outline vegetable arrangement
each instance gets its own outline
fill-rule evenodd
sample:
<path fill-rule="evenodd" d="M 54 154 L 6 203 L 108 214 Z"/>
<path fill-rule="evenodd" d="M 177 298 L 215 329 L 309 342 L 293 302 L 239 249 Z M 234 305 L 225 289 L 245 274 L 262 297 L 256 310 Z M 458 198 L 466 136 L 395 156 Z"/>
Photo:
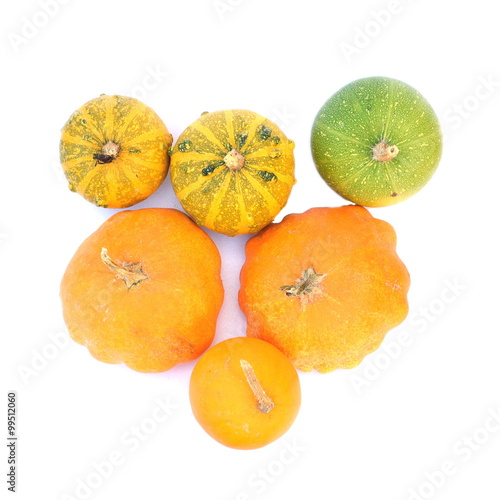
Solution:
<path fill-rule="evenodd" d="M 294 143 L 270 120 L 249 110 L 227 110 L 205 113 L 180 134 L 176 143 L 155 111 L 133 98 L 101 95 L 76 110 L 62 129 L 60 159 L 71 189 L 100 207 L 127 208 L 145 199 L 158 188 L 170 169 L 173 188 L 186 213 L 166 208 L 127 210 L 114 214 L 81 244 L 68 265 L 60 284 L 64 319 L 71 337 L 99 360 L 108 363 L 122 363 L 139 372 L 164 372 L 178 364 L 196 360 L 189 389 L 194 417 L 211 437 L 230 448 L 247 449 L 262 447 L 283 435 L 291 426 L 299 410 L 301 398 L 298 370 L 324 372 L 354 367 L 381 344 L 387 332 L 402 322 L 408 313 L 409 272 L 396 253 L 396 233 L 389 223 L 373 217 L 366 208 L 394 204 L 413 196 L 433 175 L 441 156 L 441 131 L 433 109 L 415 89 L 395 79 L 376 77 L 354 81 L 332 96 L 316 115 L 311 134 L 312 157 L 321 176 L 335 192 L 355 204 L 330 208 L 312 208 L 301 214 L 289 214 L 279 223 L 271 222 L 286 204 L 294 182 Z M 246 244 L 246 260 L 241 269 L 239 303 L 247 318 L 247 335 L 212 344 L 224 293 L 220 275 L 221 257 L 215 244 L 201 226 L 229 236 L 255 233 Z"/>

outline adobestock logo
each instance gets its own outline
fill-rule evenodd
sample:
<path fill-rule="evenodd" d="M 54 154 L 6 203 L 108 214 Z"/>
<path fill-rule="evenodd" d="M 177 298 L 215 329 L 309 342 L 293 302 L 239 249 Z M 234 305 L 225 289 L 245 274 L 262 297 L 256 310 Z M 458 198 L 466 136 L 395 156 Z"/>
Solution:
<path fill-rule="evenodd" d="M 32 348 L 30 351 L 29 361 L 18 365 L 17 370 L 20 377 L 24 384 L 28 385 L 37 379 L 43 371 L 44 373 L 52 362 L 56 360 L 60 355 L 70 344 L 70 338 L 68 333 L 61 329 L 60 331 L 48 333 L 49 340 L 42 346 L 36 349 Z"/>
<path fill-rule="evenodd" d="M 404 352 L 410 346 L 414 343 L 417 338 L 415 334 L 423 334 L 449 309 L 468 288 L 457 278 L 452 279 L 445 279 L 440 293 L 426 304 L 419 306 L 417 310 L 409 314 L 407 321 L 410 329 L 398 333 L 395 339 L 386 339 L 378 349 L 366 358 L 350 377 L 350 381 L 355 391 L 359 394 L 378 380 L 381 376 Z"/>
<path fill-rule="evenodd" d="M 248 485 L 255 489 L 256 494 L 261 494 L 267 489 L 269 485 L 275 482 L 277 478 L 284 474 L 286 467 L 294 463 L 297 459 L 306 449 L 306 448 L 298 444 L 296 440 L 291 441 L 293 442 L 286 441 L 277 458 L 274 459 L 268 462 L 265 467 L 261 467 L 254 473 L 250 475 L 247 481 Z"/>
<path fill-rule="evenodd" d="M 424 473 L 424 479 L 417 487 L 408 489 L 409 495 L 406 500 L 426 500 L 431 498 L 443 487 L 449 482 L 450 478 L 458 473 L 461 467 L 468 462 L 500 431 L 500 406 L 496 408 L 490 408 L 482 423 L 478 426 L 470 433 L 465 434 L 455 441 L 451 448 L 451 455 L 433 469 Z"/>
<path fill-rule="evenodd" d="M 270 115 L 269 119 L 277 125 L 281 129 L 285 128 L 296 119 L 296 115 L 290 112 L 286 106 L 283 106 L 279 108 L 272 108 L 269 114 Z"/>
<path fill-rule="evenodd" d="M 375 38 L 376 38 L 391 24 L 395 16 L 403 12 L 406 4 L 411 2 L 411 0 L 402 1 L 398 0 L 390 0 L 387 4 L 385 8 L 378 10 L 372 10 L 369 20 L 363 24 L 359 25 L 354 28 L 354 34 L 352 38 L 349 42 L 345 41 L 341 42 L 339 46 L 347 62 L 350 63 L 353 57 L 362 53 L 364 49 L 370 46 Z"/>
<path fill-rule="evenodd" d="M 12 32 L 8 33 L 7 37 L 14 52 L 18 54 L 22 47 L 26 45 L 39 34 L 41 30 L 47 26 L 51 19 L 57 16 L 60 10 L 61 6 L 67 5 L 71 0 L 39 0 L 38 3 L 39 9 L 30 16 L 28 17 L 25 16 L 21 18 L 21 26 L 18 33 Z"/>
<path fill-rule="evenodd" d="M 139 83 L 131 88 L 130 92 L 130 96 L 142 101 L 144 101 L 148 95 L 162 85 L 171 75 L 170 71 L 162 69 L 158 63 L 154 67 L 146 66 L 144 74 Z"/>
<path fill-rule="evenodd" d="M 240 491 L 234 498 L 236 500 L 250 500 L 262 494 L 282 476 L 286 473 L 287 468 L 291 466 L 306 450 L 305 446 L 299 444 L 296 439 L 291 440 L 286 440 L 275 459 L 270 460 L 248 476 L 246 483 L 249 489 L 244 491 Z"/>
<path fill-rule="evenodd" d="M 165 424 L 179 408 L 179 405 L 171 402 L 168 396 L 166 397 L 158 397 L 154 400 L 155 405 L 152 411 L 139 422 L 131 426 L 120 435 L 119 444 L 114 448 L 109 451 L 104 459 L 91 461 L 90 470 L 82 477 L 75 478 L 75 485 L 71 494 L 64 493 L 60 496 L 60 500 L 85 500 L 91 497 L 97 489 L 99 489 L 114 473 L 119 468 L 129 460 L 130 455 L 136 452 L 141 446 L 145 442 Z"/>
<path fill-rule="evenodd" d="M 225 18 L 226 14 L 231 13 L 239 6 L 242 4 L 243 0 L 215 0 L 211 3 L 218 16 L 221 21 Z"/>
<path fill-rule="evenodd" d="M 482 106 L 484 102 L 491 99 L 497 92 L 500 87 L 500 80 L 497 80 L 496 76 L 489 74 L 487 77 L 479 75 L 473 91 L 467 95 L 459 102 L 457 102 L 444 111 L 443 116 L 443 124 L 453 131 L 458 129 Z"/>

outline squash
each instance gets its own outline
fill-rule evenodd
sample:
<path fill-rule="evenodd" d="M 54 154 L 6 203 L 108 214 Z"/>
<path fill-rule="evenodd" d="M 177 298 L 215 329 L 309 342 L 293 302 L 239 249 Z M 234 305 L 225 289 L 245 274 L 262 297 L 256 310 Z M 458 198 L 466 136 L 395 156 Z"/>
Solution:
<path fill-rule="evenodd" d="M 60 159 L 65 175 L 69 182 L 69 189 L 80 194 L 88 201 L 100 207 L 119 208 L 129 207 L 147 198 L 159 187 L 167 175 L 169 163 L 168 150 L 172 143 L 172 137 L 165 125 L 159 117 L 151 108 L 134 98 L 115 95 L 103 95 L 88 102 L 74 112 L 63 127 L 60 144 Z"/>
<path fill-rule="evenodd" d="M 301 394 L 298 374 L 290 361 L 274 346 L 261 340 L 245 337 L 235 337 L 223 341 L 212 347 L 198 359 L 191 375 L 189 391 L 191 405 L 195 418 L 207 433 L 217 441 L 229 447 L 239 449 L 255 449 L 267 445 L 282 436 L 292 425 L 299 411 L 301 402 Z"/>
<path fill-rule="evenodd" d="M 299 370 L 326 373 L 339 368 L 351 368 L 357 366 L 365 356 L 380 345 L 386 333 L 404 320 L 408 312 L 407 294 L 410 282 L 408 271 L 396 253 L 396 234 L 391 225 L 374 217 L 362 206 L 351 205 L 335 208 L 313 208 L 301 214 L 289 214 L 279 223 L 270 225 L 246 243 L 246 260 L 241 270 L 241 287 L 239 293 L 239 302 L 248 322 L 246 335 L 267 341 L 279 348 Z"/>
<path fill-rule="evenodd" d="M 329 186 L 341 196 L 350 201 L 368 207 L 376 207 L 396 204 L 413 196 L 430 180 L 440 161 L 442 149 L 442 137 L 438 119 L 432 107 L 416 89 L 401 81 L 384 77 L 369 77 L 352 82 L 337 92 L 322 106 L 313 123 L 311 142 L 313 158 L 319 173 Z"/>
<path fill-rule="evenodd" d="M 231 236 L 257 232 L 271 222 L 286 204 L 295 180 L 294 173 L 294 142 L 288 139 L 275 123 L 254 112 L 245 110 L 226 110 L 204 114 L 181 133 L 171 153 L 171 178 L 174 191 L 186 212 L 199 224 L 219 233 Z"/>
<path fill-rule="evenodd" d="M 122 363 L 139 372 L 163 372 L 178 364 L 194 360 L 209 347 L 214 337 L 217 318 L 223 299 L 223 288 L 220 276 L 221 261 L 219 251 L 208 235 L 183 213 L 174 209 L 150 208 L 122 211 L 112 216 L 81 244 L 68 265 L 61 282 L 61 296 L 65 323 L 73 340 L 85 346 L 96 359 L 108 363 Z"/>

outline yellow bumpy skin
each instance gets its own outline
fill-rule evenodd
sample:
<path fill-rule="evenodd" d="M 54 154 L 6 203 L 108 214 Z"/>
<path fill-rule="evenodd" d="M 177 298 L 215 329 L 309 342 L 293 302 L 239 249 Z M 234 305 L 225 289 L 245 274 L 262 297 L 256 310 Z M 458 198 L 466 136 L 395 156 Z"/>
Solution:
<path fill-rule="evenodd" d="M 257 232 L 270 223 L 286 204 L 295 180 L 294 173 L 294 142 L 288 139 L 275 123 L 256 113 L 245 110 L 227 110 L 203 114 L 182 133 L 173 149 L 171 157 L 171 177 L 174 190 L 184 209 L 197 223 L 217 232 L 231 236 Z"/>
<path fill-rule="evenodd" d="M 71 190 L 77 192 L 90 202 L 102 207 L 121 208 L 132 206 L 150 196 L 161 184 L 167 175 L 169 163 L 168 150 L 172 143 L 172 137 L 164 123 L 152 109 L 134 98 L 115 95 L 103 95 L 88 102 L 72 114 L 63 128 L 60 145 L 60 160 Z"/>

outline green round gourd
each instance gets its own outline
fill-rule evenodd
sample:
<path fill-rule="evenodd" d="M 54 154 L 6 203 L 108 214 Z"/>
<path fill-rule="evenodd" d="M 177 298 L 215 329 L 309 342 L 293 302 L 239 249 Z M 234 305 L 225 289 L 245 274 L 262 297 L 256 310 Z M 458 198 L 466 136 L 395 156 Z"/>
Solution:
<path fill-rule="evenodd" d="M 374 207 L 393 205 L 411 197 L 427 183 L 437 168 L 442 152 L 442 136 L 438 119 L 431 106 L 417 90 L 405 83 L 395 79 L 384 77 L 368 77 L 349 83 L 328 99 L 316 116 L 312 127 L 311 146 L 314 162 L 321 176 L 331 188 L 344 198 L 359 205 Z"/>

